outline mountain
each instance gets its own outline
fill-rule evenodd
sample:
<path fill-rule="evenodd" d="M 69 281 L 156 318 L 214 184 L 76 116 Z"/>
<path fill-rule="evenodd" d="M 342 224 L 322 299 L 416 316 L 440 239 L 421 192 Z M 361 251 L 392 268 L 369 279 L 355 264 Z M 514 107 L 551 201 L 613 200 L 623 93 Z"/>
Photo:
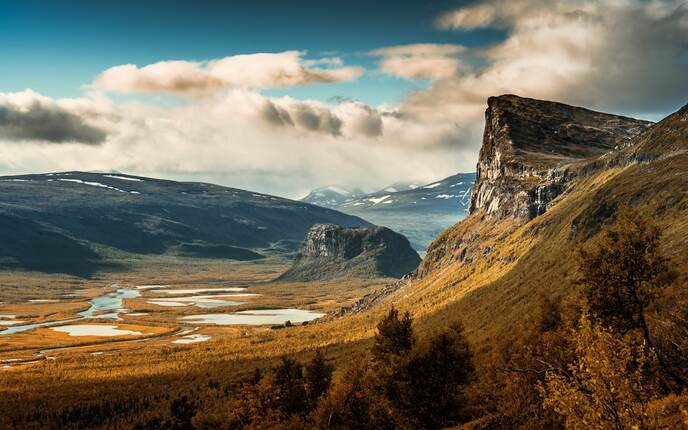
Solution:
<path fill-rule="evenodd" d="M 576 263 L 574 249 L 616 218 L 619 208 L 628 205 L 650 216 L 663 230 L 662 251 L 680 276 L 665 295 L 664 311 L 671 311 L 672 297 L 687 280 L 688 267 L 688 105 L 656 124 L 552 102 L 536 100 L 507 95 L 488 99 L 483 145 L 478 163 L 478 176 L 468 217 L 445 231 L 432 243 L 413 277 L 371 303 L 351 308 L 365 310 L 379 303 L 393 303 L 400 308 L 413 310 L 415 317 L 431 327 L 460 319 L 473 343 L 489 346 L 498 340 L 504 346 L 520 334 L 512 328 L 537 321 L 543 297 L 559 303 L 575 293 Z"/>
<path fill-rule="evenodd" d="M 313 190 L 308 195 L 300 200 L 304 202 L 328 208 L 335 208 L 345 202 L 364 194 L 362 190 L 356 190 L 350 191 L 340 187 L 332 186 L 328 186 Z"/>
<path fill-rule="evenodd" d="M 351 212 L 381 212 L 390 211 L 395 212 L 438 213 L 443 214 L 449 212 L 456 214 L 468 208 L 472 186 L 475 180 L 475 173 L 460 173 L 429 184 L 416 186 L 408 186 L 401 190 L 402 186 L 391 186 L 379 191 L 348 200 L 336 206 L 340 210 Z"/>
<path fill-rule="evenodd" d="M 280 279 L 287 280 L 309 281 L 349 277 L 401 277 L 416 269 L 420 261 L 419 255 L 413 250 L 405 237 L 385 227 L 369 227 L 347 228 L 331 224 L 318 224 L 310 229 L 299 249 L 296 260 L 293 265 Z"/>
<path fill-rule="evenodd" d="M 111 264 L 109 257 L 112 253 L 157 254 L 168 253 L 194 257 L 248 259 L 262 258 L 263 248 L 295 249 L 311 226 L 320 223 L 335 223 L 347 226 L 367 226 L 371 224 L 359 218 L 305 203 L 206 183 L 179 182 L 119 174 L 72 172 L 0 177 L 0 267 L 88 275 Z"/>
<path fill-rule="evenodd" d="M 378 192 L 359 195 L 344 195 L 335 203 L 335 199 L 329 199 L 331 203 L 325 206 L 363 218 L 377 225 L 384 225 L 406 236 L 417 251 L 423 252 L 433 239 L 442 231 L 466 216 L 475 177 L 475 173 L 460 173 L 429 184 L 421 185 L 409 183 L 396 183 Z M 316 204 L 314 200 L 309 200 Z"/>
<path fill-rule="evenodd" d="M 395 192 L 412 190 L 418 188 L 423 185 L 418 183 L 412 182 L 397 182 L 389 186 L 384 188 L 379 192 L 390 192 L 395 193 Z"/>
<path fill-rule="evenodd" d="M 631 138 L 647 128 L 651 123 L 621 116 L 602 113 L 558 103 L 522 98 L 511 95 L 489 98 L 486 116 L 486 126 L 478 163 L 476 187 L 471 199 L 471 212 L 481 209 L 491 215 L 516 217 L 530 219 L 543 213 L 554 198 L 565 191 L 567 183 L 579 164 L 617 148 L 629 145 Z"/>

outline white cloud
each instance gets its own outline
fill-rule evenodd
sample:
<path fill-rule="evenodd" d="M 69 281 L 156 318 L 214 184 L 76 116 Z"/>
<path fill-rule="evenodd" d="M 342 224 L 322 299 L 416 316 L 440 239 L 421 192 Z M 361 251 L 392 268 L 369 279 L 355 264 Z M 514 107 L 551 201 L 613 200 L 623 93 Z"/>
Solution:
<path fill-rule="evenodd" d="M 366 186 L 386 184 L 406 175 L 418 180 L 435 177 L 438 171 L 452 172 L 452 158 L 438 156 L 437 150 L 412 142 L 419 136 L 407 131 L 391 109 L 380 110 L 359 102 L 347 101 L 334 105 L 311 100 L 298 100 L 287 97 L 271 98 L 249 89 L 238 88 L 223 91 L 201 98 L 191 98 L 178 105 L 161 107 L 139 102 L 114 103 L 88 98 L 54 101 L 85 117 L 98 117 L 109 134 L 104 145 L 47 145 L 43 142 L 27 142 L 19 146 L 0 138 L 0 169 L 4 174 L 67 170 L 111 170 L 177 179 L 212 181 L 237 187 L 297 197 L 316 185 L 330 182 Z"/>
<path fill-rule="evenodd" d="M 511 6 L 507 3 L 498 5 L 491 3 L 481 3 L 446 13 L 439 17 L 436 22 L 437 26 L 443 29 L 464 29 L 469 30 L 477 28 L 486 27 L 493 24 L 499 24 L 500 12 L 505 8 Z"/>
<path fill-rule="evenodd" d="M 379 48 L 371 51 L 370 54 L 380 56 L 438 56 L 458 54 L 467 50 L 464 46 L 453 44 L 441 44 L 420 43 L 416 44 L 400 45 Z"/>
<path fill-rule="evenodd" d="M 457 55 L 465 51 L 464 46 L 451 44 L 409 44 L 381 48 L 371 51 L 371 55 L 382 57 L 380 64 L 380 68 L 383 72 L 406 79 L 417 79 L 436 80 L 451 77 L 457 75 L 464 65 Z"/>
<path fill-rule="evenodd" d="M 362 75 L 363 69 L 359 67 L 342 67 L 340 58 L 328 58 L 317 60 L 302 60 L 303 52 L 297 51 L 287 51 L 279 53 L 261 53 L 230 56 L 206 62 L 176 61 L 164 61 L 140 67 L 130 64 L 113 67 L 100 74 L 92 85 L 96 89 L 107 91 L 127 93 L 163 92 L 174 93 L 205 93 L 235 87 L 268 88 L 350 81 Z M 317 68 L 324 64 L 329 68 Z"/>
<path fill-rule="evenodd" d="M 560 101 L 611 112 L 647 115 L 671 111 L 686 103 L 688 96 L 688 10 L 684 2 L 669 0 L 664 1 L 616 0 L 600 1 L 578 0 L 489 0 L 449 12 L 438 18 L 438 26 L 449 29 L 468 30 L 480 27 L 500 27 L 507 31 L 506 39 L 490 46 L 467 50 L 460 55 L 478 57 L 477 66 L 435 80 L 428 90 L 414 92 L 399 109 L 401 116 L 416 123 L 445 130 L 444 137 L 435 136 L 437 142 L 448 140 L 458 146 L 471 147 L 476 154 L 480 141 L 474 138 L 479 135 L 486 100 L 489 96 L 511 93 L 523 96 Z M 466 130 L 474 140 L 469 142 L 460 134 Z"/>
<path fill-rule="evenodd" d="M 598 1 L 584 0 L 491 0 L 449 12 L 438 19 L 438 25 L 444 28 L 467 30 L 478 27 L 499 26 L 506 28 L 509 34 L 504 41 L 473 53 L 482 57 L 486 65 L 470 73 L 438 86 L 435 95 L 451 90 L 455 100 L 469 95 L 482 99 L 487 96 L 509 92 L 532 97 L 547 98 L 606 109 L 644 111 L 649 112 L 673 107 L 688 95 L 688 9 L 684 1 L 668 0 L 663 1 L 619 0 Z"/>

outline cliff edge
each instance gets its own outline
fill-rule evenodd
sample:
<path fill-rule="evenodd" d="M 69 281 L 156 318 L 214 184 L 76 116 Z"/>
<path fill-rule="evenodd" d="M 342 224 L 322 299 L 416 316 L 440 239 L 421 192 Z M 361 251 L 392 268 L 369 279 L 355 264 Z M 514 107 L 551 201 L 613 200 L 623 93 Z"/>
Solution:
<path fill-rule="evenodd" d="M 651 122 L 599 112 L 555 102 L 538 100 L 509 95 L 488 98 L 483 141 L 477 165 L 477 176 L 469 210 L 471 214 L 481 209 L 488 215 L 500 218 L 512 217 L 526 221 L 544 213 L 555 198 L 564 192 L 571 175 L 575 173 L 575 166 L 581 162 L 592 159 L 610 151 L 629 145 L 633 138 L 650 126 Z"/>
<path fill-rule="evenodd" d="M 333 224 L 317 224 L 309 230 L 299 249 L 296 260 L 291 268 L 280 277 L 281 280 L 298 281 L 324 280 L 345 277 L 392 277 L 399 278 L 416 269 L 421 259 L 404 236 L 384 227 L 372 227 L 348 228 Z"/>

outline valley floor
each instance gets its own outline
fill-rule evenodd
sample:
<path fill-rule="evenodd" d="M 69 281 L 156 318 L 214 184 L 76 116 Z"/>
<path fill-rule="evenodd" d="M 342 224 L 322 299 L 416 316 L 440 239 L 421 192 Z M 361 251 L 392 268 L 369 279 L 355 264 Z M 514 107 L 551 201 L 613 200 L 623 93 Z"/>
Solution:
<path fill-rule="evenodd" d="M 53 275 L 1 272 L 0 280 L 0 390 L 3 394 L 0 416 L 0 427 L 6 428 L 3 419 L 23 421 L 30 408 L 16 409 L 16 405 L 41 404 L 39 422 L 54 419 L 107 398 L 115 404 L 145 401 L 212 380 L 228 388 L 255 368 L 266 366 L 285 353 L 307 354 L 314 349 L 329 345 L 350 357 L 356 349 L 347 347 L 347 338 L 355 342 L 370 335 L 370 325 L 360 333 L 338 329 L 338 322 L 301 324 L 302 322 L 351 304 L 369 291 L 389 283 L 390 279 L 357 279 L 312 283 L 288 283 L 271 281 L 288 267 L 291 261 L 277 257 L 251 262 L 148 257 L 130 263 L 135 271 L 103 273 L 90 280 Z M 240 316 L 239 325 L 202 324 L 187 318 L 207 314 Z M 34 322 L 42 326 L 24 331 L 11 332 Z M 274 309 L 294 309 L 284 316 Z"/>

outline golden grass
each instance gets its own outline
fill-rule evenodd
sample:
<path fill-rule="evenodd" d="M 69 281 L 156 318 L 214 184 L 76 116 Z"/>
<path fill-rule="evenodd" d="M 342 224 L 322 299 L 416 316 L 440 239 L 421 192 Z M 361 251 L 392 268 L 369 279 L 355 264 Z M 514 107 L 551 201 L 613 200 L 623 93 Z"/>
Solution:
<path fill-rule="evenodd" d="M 23 402 L 31 404 L 41 401 L 48 410 L 59 411 L 65 409 L 64 398 L 69 398 L 69 405 L 92 402 L 93 393 L 114 399 L 153 398 L 161 391 L 185 392 L 212 381 L 228 386 L 250 373 L 254 366 L 267 366 L 285 353 L 302 357 L 319 348 L 325 348 L 329 357 L 340 364 L 354 363 L 364 351 L 374 333 L 375 324 L 391 304 L 414 314 L 421 334 L 458 320 L 462 321 L 478 355 L 482 353 L 483 346 L 495 340 L 518 336 L 521 327 L 537 317 L 540 295 L 561 298 L 573 294 L 574 265 L 572 253 L 578 241 L 588 237 L 587 227 L 593 228 L 605 218 L 596 212 L 600 207 L 630 204 L 648 211 L 665 230 L 664 250 L 681 274 L 677 285 L 685 285 L 688 261 L 688 155 L 680 155 L 652 163 L 605 170 L 576 182 L 547 213 L 525 224 L 485 219 L 478 213 L 443 233 L 434 244 L 444 251 L 427 254 L 435 261 L 424 263 L 427 274 L 389 297 L 379 306 L 369 311 L 328 322 L 277 330 L 260 327 L 203 327 L 200 332 L 214 337 L 209 342 L 192 345 L 171 345 L 168 339 L 157 339 L 137 344 L 109 344 L 96 347 L 107 355 L 91 356 L 93 349 L 67 350 L 56 354 L 58 360 L 8 369 L 0 373 L 0 391 L 13 394 L 6 397 L 6 409 Z M 114 279 L 123 284 L 226 285 L 250 284 L 276 276 L 288 263 L 261 262 L 222 265 L 215 262 L 187 261 L 182 266 L 172 265 L 162 257 L 145 270 L 120 274 L 101 274 L 94 283 L 107 286 Z M 268 306 L 278 303 L 323 310 L 350 303 L 371 287 L 364 280 L 320 284 L 255 283 L 249 288 L 271 298 L 261 303 Z M 126 302 L 132 309 L 143 310 L 142 298 Z M 160 320 L 170 323 L 179 311 L 175 310 Z M 142 324 L 154 324 L 157 317 L 136 319 Z M 209 404 L 222 401 L 219 394 L 204 401 Z M 55 386 L 47 393 L 34 387 Z M 87 283 L 75 282 L 80 288 Z"/>

